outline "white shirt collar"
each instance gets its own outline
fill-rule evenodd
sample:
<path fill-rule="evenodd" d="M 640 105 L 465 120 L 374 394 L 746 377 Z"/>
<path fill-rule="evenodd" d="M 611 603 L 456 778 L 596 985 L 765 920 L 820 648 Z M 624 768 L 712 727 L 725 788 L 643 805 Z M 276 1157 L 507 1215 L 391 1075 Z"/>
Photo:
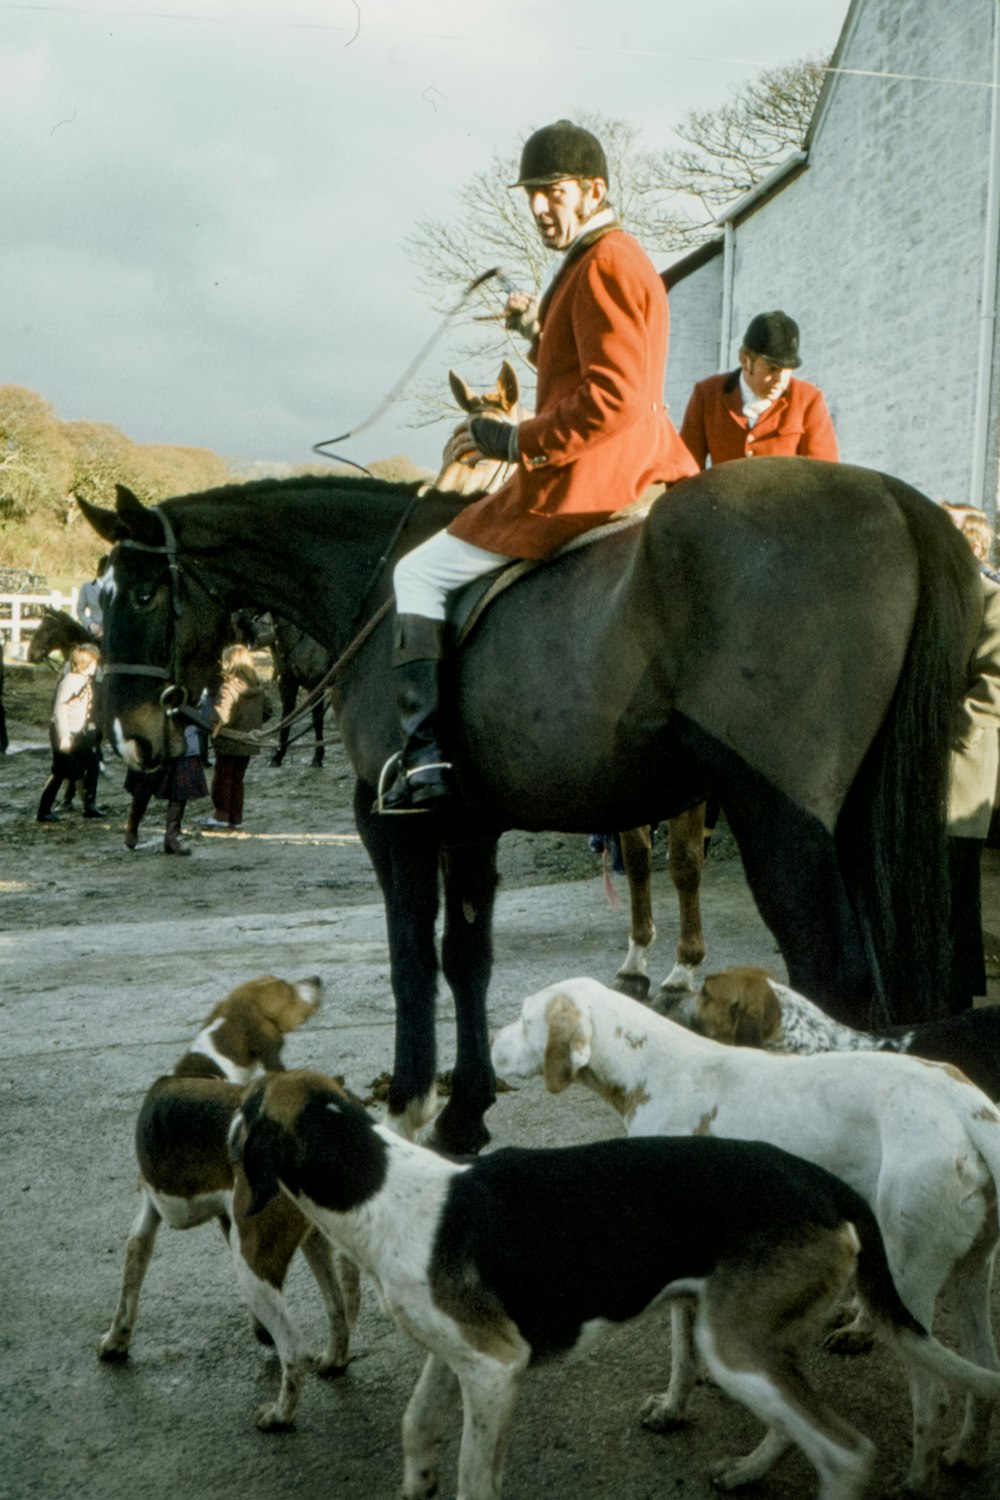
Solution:
<path fill-rule="evenodd" d="M 553 262 L 543 280 L 541 296 L 547 291 L 559 276 L 564 268 L 566 255 L 572 250 L 580 236 L 612 224 L 617 220 L 615 210 L 609 207 L 594 214 L 587 220 L 581 223 L 573 240 L 560 253 L 558 259 Z"/>
<path fill-rule="evenodd" d="M 743 413 L 747 420 L 748 428 L 752 429 L 756 422 L 773 403 L 774 398 L 764 397 L 759 397 L 751 390 L 741 370 L 739 382 Z"/>

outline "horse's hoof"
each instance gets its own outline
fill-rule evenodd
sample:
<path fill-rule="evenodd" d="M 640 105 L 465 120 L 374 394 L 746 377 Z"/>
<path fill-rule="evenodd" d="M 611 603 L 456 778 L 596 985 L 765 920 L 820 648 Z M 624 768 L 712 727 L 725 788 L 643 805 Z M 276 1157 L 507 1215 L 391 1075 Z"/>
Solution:
<path fill-rule="evenodd" d="M 648 975 L 624 973 L 620 972 L 615 975 L 613 988 L 617 991 L 631 998 L 642 1002 L 646 1001 L 649 993 L 650 983 Z"/>
<path fill-rule="evenodd" d="M 678 996 L 691 993 L 697 989 L 696 976 L 696 966 L 676 963 L 659 988 L 659 996 L 671 1001 Z"/>

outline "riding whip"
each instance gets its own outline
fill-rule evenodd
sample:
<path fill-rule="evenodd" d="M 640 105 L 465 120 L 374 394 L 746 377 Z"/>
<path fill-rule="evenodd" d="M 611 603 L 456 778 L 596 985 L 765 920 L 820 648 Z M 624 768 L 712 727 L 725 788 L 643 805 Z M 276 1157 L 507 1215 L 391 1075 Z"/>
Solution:
<path fill-rule="evenodd" d="M 471 295 L 490 279 L 498 279 L 506 291 L 510 292 L 516 289 L 505 273 L 502 267 L 496 266 L 479 275 L 465 287 L 459 299 L 447 314 L 390 391 L 376 409 L 363 421 L 343 434 L 324 440 L 313 445 L 313 451 L 325 458 L 350 464 L 350 460 L 339 459 L 337 455 L 324 451 L 332 445 L 346 441 L 372 426 L 398 398 L 453 320 L 463 308 Z"/>

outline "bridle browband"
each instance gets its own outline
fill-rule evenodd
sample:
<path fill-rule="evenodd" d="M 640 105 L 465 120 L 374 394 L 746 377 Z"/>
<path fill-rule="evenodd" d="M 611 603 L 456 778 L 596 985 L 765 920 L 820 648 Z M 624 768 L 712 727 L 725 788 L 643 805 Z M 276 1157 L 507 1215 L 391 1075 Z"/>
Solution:
<path fill-rule="evenodd" d="M 131 538 L 122 539 L 118 544 L 121 548 L 166 556 L 168 565 L 172 615 L 176 621 L 182 617 L 181 588 L 182 569 L 179 559 L 175 532 L 167 514 L 160 506 L 149 507 L 159 520 L 164 534 L 164 544 L 143 543 Z M 161 695 L 161 704 L 169 714 L 182 706 L 186 698 L 186 690 L 178 685 L 179 665 L 176 656 L 177 636 L 174 630 L 171 641 L 171 659 L 169 668 L 151 663 L 110 663 L 102 667 L 102 676 L 121 675 L 145 676 L 164 680 L 168 684 Z M 219 603 L 218 595 L 189 565 L 187 570 L 192 580 Z M 173 699 L 178 692 L 182 695 L 172 708 L 168 706 L 168 700 Z"/>

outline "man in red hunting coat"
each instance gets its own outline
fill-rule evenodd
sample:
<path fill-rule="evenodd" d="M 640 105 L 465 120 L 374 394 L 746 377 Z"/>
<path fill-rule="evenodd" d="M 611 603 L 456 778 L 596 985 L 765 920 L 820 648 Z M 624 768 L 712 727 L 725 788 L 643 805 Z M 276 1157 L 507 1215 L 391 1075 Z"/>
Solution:
<path fill-rule="evenodd" d="M 602 145 L 590 132 L 563 119 L 534 133 L 524 146 L 518 180 L 543 243 L 563 257 L 538 307 L 530 356 L 537 367 L 537 414 L 516 425 L 485 416 L 471 416 L 449 446 L 449 456 L 492 457 L 516 464 L 514 476 L 499 490 L 469 504 L 448 527 L 404 556 L 394 572 L 397 619 L 395 666 L 405 744 L 395 782 L 382 802 L 383 812 L 408 812 L 433 808 L 449 795 L 448 766 L 439 748 L 435 723 L 447 594 L 510 559 L 543 559 L 583 532 L 604 523 L 657 482 L 670 483 L 698 471 L 668 417 L 662 398 L 668 339 L 668 310 L 662 282 L 639 243 L 622 229 L 607 201 L 608 169 Z M 526 298 L 514 293 L 508 304 L 508 324 L 523 328 Z"/>
<path fill-rule="evenodd" d="M 680 432 L 685 444 L 701 468 L 746 457 L 787 455 L 810 456 L 831 461 L 838 460 L 837 440 L 823 394 L 818 388 L 791 375 L 799 365 L 799 329 L 794 320 L 781 311 L 758 314 L 748 326 L 739 355 L 739 367 L 732 372 L 712 376 L 694 385 Z"/>

